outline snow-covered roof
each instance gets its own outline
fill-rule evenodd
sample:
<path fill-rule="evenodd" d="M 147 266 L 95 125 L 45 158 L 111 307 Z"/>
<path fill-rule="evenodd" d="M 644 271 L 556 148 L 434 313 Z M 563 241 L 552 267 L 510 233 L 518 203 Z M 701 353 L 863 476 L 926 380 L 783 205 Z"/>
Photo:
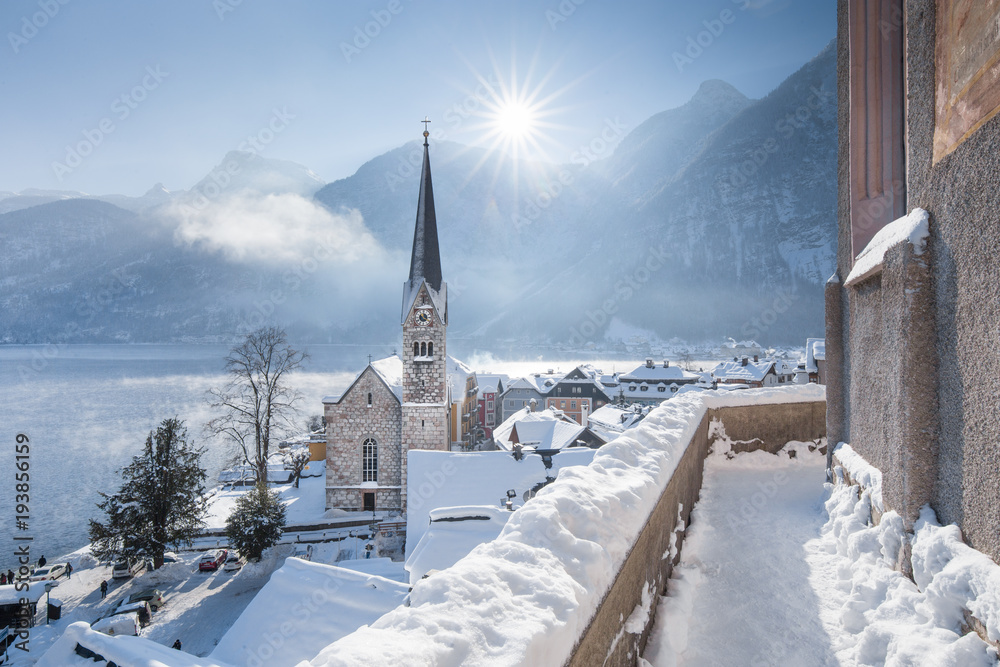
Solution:
<path fill-rule="evenodd" d="M 429 512 L 430 524 L 406 560 L 405 568 L 409 572 L 411 584 L 416 583 L 430 570 L 441 570 L 453 565 L 480 544 L 495 540 L 513 513 L 497 506 L 470 505 L 466 506 L 435 508 Z"/>
<path fill-rule="evenodd" d="M 313 605 L 306 626 L 281 648 L 281 665 L 291 665 L 314 658 L 326 646 L 364 625 L 371 624 L 382 615 L 402 603 L 410 587 L 396 581 L 335 566 L 288 558 L 282 567 L 273 573 L 263 588 L 259 591 L 229 630 L 224 634 L 210 655 L 210 659 L 236 664 L 247 664 L 247 656 L 259 655 L 260 648 L 267 645 L 266 632 L 275 626 L 276 620 L 302 622 L 299 617 L 306 603 Z"/>
<path fill-rule="evenodd" d="M 20 598 L 26 598 L 33 602 L 37 602 L 45 593 L 45 586 L 47 582 L 42 581 L 28 583 L 28 589 L 18 591 L 15 584 L 0 586 L 0 605 L 16 604 Z"/>
<path fill-rule="evenodd" d="M 485 393 L 498 393 L 501 387 L 505 389 L 509 380 L 509 376 L 505 374 L 489 374 L 476 372 L 476 380 L 479 388 L 478 390 L 481 397 Z"/>
<path fill-rule="evenodd" d="M 468 378 L 474 374 L 471 368 L 462 362 L 450 356 L 447 357 L 446 372 L 451 394 L 451 401 L 456 402 L 464 400 Z"/>
<path fill-rule="evenodd" d="M 719 363 L 712 372 L 713 376 L 718 379 L 731 381 L 736 380 L 747 382 L 761 382 L 774 365 L 775 361 L 766 359 L 756 362 L 748 360 L 745 366 L 741 361 L 728 361 Z"/>
<path fill-rule="evenodd" d="M 517 443 L 528 449 L 559 449 L 570 446 L 578 439 L 585 429 L 575 421 L 560 411 L 552 409 L 531 411 L 529 406 L 517 411 L 505 420 L 501 425 L 494 429 L 493 437 L 498 449 L 510 451 L 513 444 Z"/>
<path fill-rule="evenodd" d="M 624 408 L 609 404 L 597 409 L 588 416 L 588 423 L 592 429 L 599 428 L 612 432 L 619 433 L 637 424 L 644 417 L 644 413 L 631 408 Z"/>
<path fill-rule="evenodd" d="M 698 380 L 699 375 L 687 371 L 673 363 L 665 368 L 662 364 L 654 364 L 651 368 L 644 364 L 630 371 L 619 376 L 619 382 L 639 382 L 643 381 L 652 382 L 693 382 Z"/>
<path fill-rule="evenodd" d="M 806 345 L 806 356 L 805 369 L 809 372 L 817 372 L 818 368 L 816 362 L 818 360 L 825 360 L 825 339 L 821 338 L 808 338 Z"/>
<path fill-rule="evenodd" d="M 109 663 L 113 662 L 119 665 L 187 667 L 228 667 L 239 664 L 245 664 L 245 655 L 233 663 L 217 661 L 213 658 L 199 657 L 183 651 L 179 651 L 141 636 L 111 636 L 95 631 L 84 620 L 69 624 L 61 635 L 41 657 L 36 664 L 37 667 L 61 667 L 96 664 L 94 660 L 82 657 L 76 650 L 79 645 L 102 657 Z M 263 643 L 259 628 L 257 633 L 258 643 Z"/>
<path fill-rule="evenodd" d="M 324 396 L 322 400 L 323 404 L 332 403 L 338 403 L 360 379 L 370 367 L 386 385 L 399 401 L 402 402 L 402 386 L 403 368 L 401 358 L 397 355 L 392 355 L 372 362 L 365 369 L 361 371 L 344 391 L 340 394 Z"/>

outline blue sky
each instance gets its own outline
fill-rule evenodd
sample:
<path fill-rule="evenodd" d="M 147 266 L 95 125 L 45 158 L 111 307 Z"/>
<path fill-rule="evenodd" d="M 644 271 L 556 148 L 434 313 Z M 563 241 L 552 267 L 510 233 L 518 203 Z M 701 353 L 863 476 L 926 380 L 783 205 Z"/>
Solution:
<path fill-rule="evenodd" d="M 524 145 L 527 156 L 561 162 L 599 133 L 609 119 L 633 128 L 654 113 L 683 104 L 705 79 L 724 79 L 752 98 L 763 96 L 822 49 L 836 33 L 834 0 L 707 0 L 695 2 L 610 2 L 606 0 L 479 1 L 385 0 L 350 2 L 235 0 L 102 0 L 4 0 L 0 7 L 0 190 L 18 191 L 30 187 L 139 195 L 158 181 L 172 190 L 189 188 L 250 135 L 266 139 L 260 154 L 305 164 L 327 182 L 348 176 L 368 159 L 418 137 L 425 114 L 441 139 L 490 145 L 490 95 L 480 82 L 503 82 L 497 96 L 510 98 L 510 82 L 532 97 L 535 144 Z"/>

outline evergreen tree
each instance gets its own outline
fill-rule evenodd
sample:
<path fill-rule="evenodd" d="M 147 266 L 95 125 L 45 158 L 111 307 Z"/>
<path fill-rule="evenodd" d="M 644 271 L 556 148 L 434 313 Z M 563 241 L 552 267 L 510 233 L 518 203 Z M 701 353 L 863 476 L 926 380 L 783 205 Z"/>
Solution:
<path fill-rule="evenodd" d="M 277 495 L 262 484 L 257 484 L 253 489 L 238 499 L 234 510 L 227 521 L 227 535 L 229 544 L 250 560 L 259 560 L 264 550 L 276 544 L 280 539 L 286 520 L 286 508 Z"/>
<path fill-rule="evenodd" d="M 199 462 L 204 450 L 195 447 L 187 441 L 183 422 L 175 417 L 162 421 L 155 431 L 151 431 L 146 440 L 143 452 L 121 471 L 123 483 L 118 492 L 111 495 L 100 493 L 103 500 L 96 505 L 107 515 L 104 523 L 90 519 L 89 530 L 93 554 L 100 560 L 137 560 L 141 558 L 152 558 L 156 568 L 162 565 L 164 552 L 182 545 L 189 546 L 204 524 L 203 519 L 207 506 L 204 484 L 207 475 Z"/>

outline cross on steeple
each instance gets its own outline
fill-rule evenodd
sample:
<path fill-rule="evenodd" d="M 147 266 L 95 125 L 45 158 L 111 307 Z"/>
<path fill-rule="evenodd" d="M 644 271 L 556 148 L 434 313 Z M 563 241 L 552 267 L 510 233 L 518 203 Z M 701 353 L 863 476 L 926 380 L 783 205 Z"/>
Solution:
<path fill-rule="evenodd" d="M 423 133 L 425 140 L 424 145 L 426 146 L 428 145 L 427 140 L 429 136 L 428 125 L 431 121 L 430 121 L 429 117 L 425 116 L 425 119 L 422 121 L 425 125 L 425 129 Z"/>
<path fill-rule="evenodd" d="M 368 361 L 369 365 L 371 365 L 372 359 L 372 355 L 370 354 L 368 354 Z"/>

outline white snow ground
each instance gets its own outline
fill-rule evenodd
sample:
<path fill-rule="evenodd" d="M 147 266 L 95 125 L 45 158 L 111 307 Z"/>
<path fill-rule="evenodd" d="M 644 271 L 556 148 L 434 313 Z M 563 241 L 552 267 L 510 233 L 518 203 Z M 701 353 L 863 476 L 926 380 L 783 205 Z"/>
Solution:
<path fill-rule="evenodd" d="M 946 547 L 942 532 L 954 538 L 948 528 L 927 526 L 918 530 L 913 552 L 927 561 L 939 559 L 925 576 L 923 591 L 891 566 L 900 546 L 901 520 L 892 512 L 885 514 L 879 526 L 867 526 L 871 500 L 866 492 L 859 500 L 857 487 L 825 485 L 825 457 L 790 442 L 797 451 L 795 459 L 756 452 L 729 459 L 717 453 L 706 460 L 704 486 L 666 596 L 659 600 L 655 624 L 641 664 L 645 667 L 700 665 L 841 665 L 974 666 L 996 665 L 996 651 L 974 634 L 961 635 L 963 592 L 990 587 L 981 583 L 999 575 L 997 566 L 983 556 L 974 575 L 956 576 L 955 569 L 969 570 L 955 553 L 973 561 L 952 538 Z M 972 576 L 978 576 L 979 587 L 963 585 Z"/>

